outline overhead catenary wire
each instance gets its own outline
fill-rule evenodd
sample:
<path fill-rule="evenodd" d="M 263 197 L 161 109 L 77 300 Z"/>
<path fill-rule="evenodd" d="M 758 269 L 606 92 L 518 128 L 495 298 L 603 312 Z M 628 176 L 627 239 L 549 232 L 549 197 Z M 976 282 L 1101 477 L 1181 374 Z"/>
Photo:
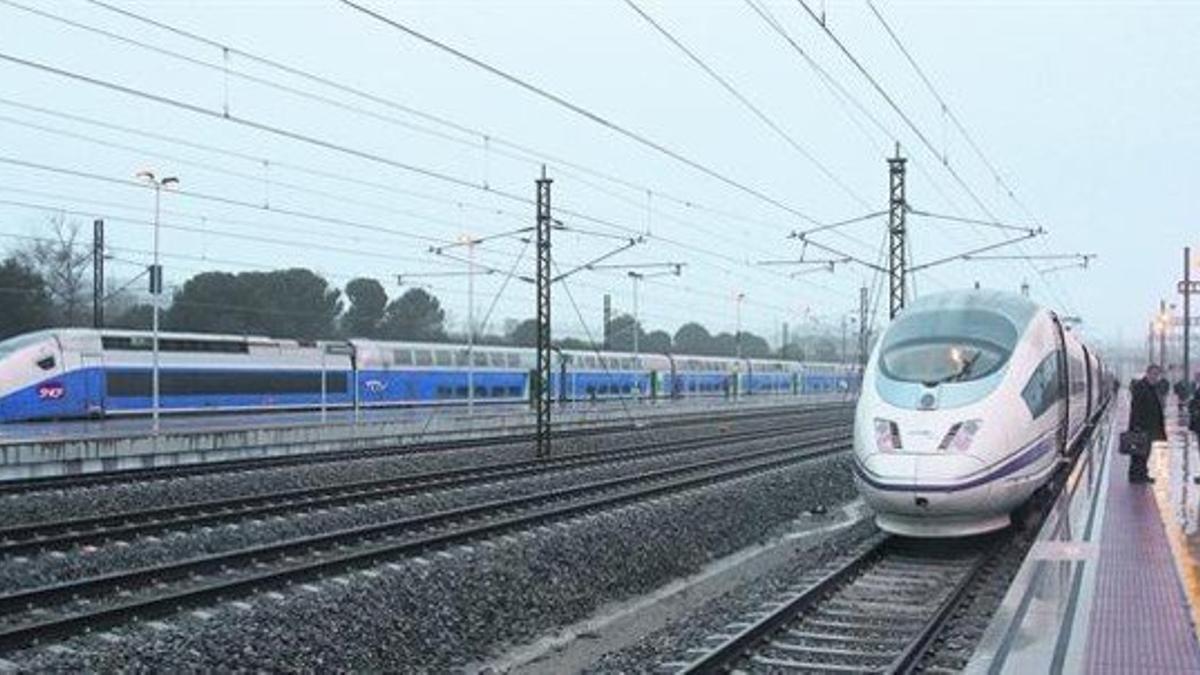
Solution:
<path fill-rule="evenodd" d="M 550 91 L 521 78 L 416 30 L 404 23 L 386 16 L 350 0 L 339 0 L 345 5 L 377 21 L 489 73 L 541 98 L 685 165 L 738 191 L 753 197 L 806 221 L 819 224 L 817 220 L 805 212 L 685 155 Z"/>
<path fill-rule="evenodd" d="M 624 0 L 627 5 L 669 42 L 679 50 L 694 64 L 704 72 L 789 146 L 817 168 L 819 172 L 844 192 L 861 205 L 868 206 L 868 201 L 837 176 L 806 147 L 769 116 L 756 104 L 740 91 L 727 79 L 710 66 L 663 25 L 643 9 L 633 0 Z"/>
<path fill-rule="evenodd" d="M 224 56 L 232 52 L 291 74 L 344 91 L 407 113 L 417 114 L 429 120 L 441 122 L 461 132 L 480 135 L 487 145 L 494 139 L 493 135 L 457 124 L 445 119 L 367 92 L 340 84 L 331 80 L 285 64 L 240 50 L 204 37 L 102 2 L 92 1 L 96 5 L 127 17 L 211 46 L 220 47 Z M 178 57 L 190 62 L 197 62 L 197 60 L 130 38 L 26 7 L 6 0 L 8 5 L 33 12 L 44 17 L 65 22 L 75 27 L 94 32 L 126 43 L 151 49 L 161 54 Z M 692 209 L 705 210 L 718 213 L 723 217 L 747 220 L 743 215 L 719 211 L 693 201 L 672 196 L 659 190 L 653 190 L 667 200 Z M 631 188 L 642 188 L 632 182 L 551 156 L 552 161 L 558 162 Z M 545 157 L 549 155 L 509 142 L 505 143 L 523 152 Z M 682 242 L 673 242 L 663 237 L 657 237 L 662 241 L 686 247 Z M 271 85 L 275 83 L 264 82 L 258 77 L 255 82 Z M 228 107 L 221 112 L 228 117 Z M 198 65 L 212 66 L 212 64 L 198 63 Z M 227 64 L 218 68 L 227 68 Z M 485 180 L 484 188 L 488 187 Z"/>
<path fill-rule="evenodd" d="M 213 237 L 222 237 L 245 241 L 291 247 L 306 248 L 306 243 L 288 240 L 176 224 L 168 221 L 160 224 L 164 230 L 188 232 Z M 68 209 L 56 206 L 11 200 L 0 199 L 0 205 L 28 208 L 46 213 L 59 213 L 81 217 L 91 217 L 100 216 L 107 220 L 149 227 L 153 226 L 153 220 L 131 218 L 105 213 Z M 322 249 L 362 257 L 373 258 L 389 262 L 406 259 L 401 256 L 361 249 L 323 246 Z M 259 269 L 276 269 L 251 263 L 214 258 L 210 256 L 191 256 L 198 262 L 209 260 L 216 264 L 239 266 L 255 265 Z M 687 323 L 688 316 L 676 317 L 654 312 L 643 312 L 644 316 L 670 322 Z M 434 289 L 441 293 L 465 297 L 465 291 L 446 285 L 436 285 Z M 760 301 L 748 301 L 747 304 L 771 311 L 784 311 L 783 307 Z M 699 297 L 714 297 L 709 293 L 700 292 L 689 287 L 676 290 Z M 602 292 L 609 292 L 607 288 L 581 282 L 575 282 L 579 286 Z M 190 257 L 172 253 L 161 253 L 163 257 L 174 259 L 186 259 Z M 713 318 L 722 318 L 724 313 L 717 311 L 703 312 Z M 407 258 L 416 262 L 430 262 L 431 259 Z M 213 271 L 204 269 L 190 268 L 195 272 Z M 0 234 L 6 237 L 20 237 L 20 235 Z M 355 277 L 340 275 L 345 281 Z M 567 263 L 578 266 L 586 266 L 576 263 Z M 494 310 L 496 299 L 489 313 Z M 694 313 L 697 307 L 688 311 Z"/>
<path fill-rule="evenodd" d="M 753 223 L 757 222 L 743 214 L 720 209 L 689 198 L 680 197 L 660 187 L 650 186 L 531 147 L 478 128 L 473 128 L 440 115 L 332 79 L 213 39 L 99 0 L 86 0 L 92 4 L 130 19 L 219 50 L 224 54 L 233 54 L 246 59 L 385 107 L 445 126 L 461 133 L 481 139 L 487 152 L 494 153 L 496 145 L 502 145 L 529 157 L 533 163 L 547 163 L 559 170 L 564 167 L 596 177 L 639 193 L 650 193 L 659 198 L 689 209 L 702 210 L 724 218 Z"/>
<path fill-rule="evenodd" d="M 996 183 L 1025 216 L 1038 227 L 1043 227 L 1038 219 L 1016 194 L 1014 190 L 982 149 L 915 59 L 900 37 L 871 0 L 866 1 L 872 13 L 883 27 L 893 42 L 940 106 L 943 113 L 949 119 L 980 161 L 990 173 Z M 1070 303 L 1065 302 L 1056 285 L 1051 285 L 1041 270 L 1026 260 L 1029 268 L 1035 272 L 1050 289 L 1059 295 L 1059 300 L 1065 307 L 1069 307 Z"/>
<path fill-rule="evenodd" d="M 69 79 L 79 81 L 216 119 L 224 120 L 260 131 L 343 153 L 362 159 L 375 162 L 435 179 L 497 195 L 521 203 L 531 203 L 530 198 L 482 186 L 463 179 L 402 162 L 398 162 L 374 153 L 367 152 L 268 124 L 231 115 L 227 117 L 216 111 L 161 95 L 69 71 L 0 52 L 0 59 Z M 559 211 L 587 221 L 614 227 L 629 232 L 637 232 L 636 229 L 615 224 L 610 221 L 586 214 L 559 209 Z M 675 241 L 660 235 L 652 235 L 655 239 L 672 243 L 678 246 L 718 257 L 722 255 L 691 244 Z M 734 258 L 722 256 L 734 263 L 744 263 Z"/>
<path fill-rule="evenodd" d="M 732 263 L 735 263 L 740 265 L 744 265 L 744 261 L 739 260 L 731 256 L 726 256 L 724 259 Z M 687 203 L 688 208 L 698 207 L 698 205 L 691 203 Z M 659 240 L 668 241 L 670 239 L 661 237 L 660 236 Z M 705 251 L 705 255 L 711 255 L 713 251 Z"/>

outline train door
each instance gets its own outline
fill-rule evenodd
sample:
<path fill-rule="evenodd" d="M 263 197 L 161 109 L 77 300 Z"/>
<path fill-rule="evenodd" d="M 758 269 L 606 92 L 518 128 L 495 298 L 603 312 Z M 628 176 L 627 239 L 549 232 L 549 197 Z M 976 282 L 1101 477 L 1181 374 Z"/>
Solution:
<path fill-rule="evenodd" d="M 1060 422 L 1057 434 L 1057 444 L 1060 456 L 1065 457 L 1069 452 L 1068 444 L 1070 425 L 1070 377 L 1067 347 L 1064 328 L 1057 314 L 1052 312 L 1051 316 L 1055 336 L 1058 371 L 1058 403 L 1060 407 Z"/>
<path fill-rule="evenodd" d="M 105 392 L 106 384 L 103 355 L 98 353 L 81 353 L 80 370 L 83 376 L 84 390 L 84 411 L 88 417 L 103 417 L 105 413 Z"/>
<path fill-rule="evenodd" d="M 1084 356 L 1084 365 L 1086 384 L 1086 404 L 1085 421 L 1091 421 L 1093 413 L 1093 368 L 1092 357 L 1090 352 L 1086 345 L 1081 345 Z"/>

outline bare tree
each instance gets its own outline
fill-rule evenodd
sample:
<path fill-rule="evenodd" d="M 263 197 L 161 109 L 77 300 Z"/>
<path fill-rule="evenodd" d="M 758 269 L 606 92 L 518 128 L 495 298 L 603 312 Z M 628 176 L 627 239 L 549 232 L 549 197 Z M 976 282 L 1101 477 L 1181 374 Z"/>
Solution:
<path fill-rule="evenodd" d="M 54 306 L 53 315 L 56 323 L 69 326 L 85 325 L 90 315 L 90 272 L 92 255 L 89 244 L 79 241 L 80 225 L 77 221 L 68 221 L 64 214 L 57 214 L 48 219 L 52 231 L 47 236 L 40 235 L 30 244 L 17 251 L 17 256 L 24 264 L 38 272 L 44 280 Z"/>

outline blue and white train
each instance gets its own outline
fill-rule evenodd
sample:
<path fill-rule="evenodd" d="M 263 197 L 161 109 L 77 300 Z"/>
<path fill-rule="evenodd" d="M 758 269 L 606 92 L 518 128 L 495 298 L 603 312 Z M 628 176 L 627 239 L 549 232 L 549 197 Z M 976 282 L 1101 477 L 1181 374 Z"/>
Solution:
<path fill-rule="evenodd" d="M 167 412 L 204 412 L 442 404 L 528 401 L 535 354 L 533 349 L 485 346 L 360 340 L 320 342 L 212 334 L 162 333 L 160 337 L 160 409 Z M 22 335 L 0 343 L 0 421 L 88 418 L 148 413 L 152 405 L 152 336 L 146 332 L 121 330 L 53 329 Z M 656 354 L 603 353 L 565 350 L 553 352 L 552 395 L 559 400 L 594 400 L 625 397 L 650 399 L 729 395 L 850 393 L 858 389 L 858 367 L 838 364 Z"/>
<path fill-rule="evenodd" d="M 928 537 L 977 535 L 1008 526 L 1011 514 L 1047 483 L 1088 425 L 1093 423 L 1111 398 L 1115 380 L 1096 353 L 1072 334 L 1054 313 L 1018 295 L 972 289 L 925 296 L 906 308 L 886 330 L 866 367 L 855 422 L 855 472 L 859 490 L 874 509 L 879 528 L 894 534 Z"/>

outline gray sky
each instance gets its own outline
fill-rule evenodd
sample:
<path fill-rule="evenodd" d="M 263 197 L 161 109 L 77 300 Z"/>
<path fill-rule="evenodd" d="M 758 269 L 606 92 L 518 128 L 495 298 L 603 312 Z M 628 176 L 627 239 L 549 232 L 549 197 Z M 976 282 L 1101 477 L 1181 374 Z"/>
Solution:
<path fill-rule="evenodd" d="M 787 234 L 813 225 L 333 2 L 112 2 L 136 13 L 459 123 L 459 130 L 264 66 L 82 2 L 14 0 L 55 16 L 151 44 L 207 64 L 188 63 L 0 3 L 0 52 L 243 118 L 532 199 L 539 160 L 503 144 L 509 142 L 549 155 L 555 205 L 583 215 L 561 218 L 573 227 L 617 235 L 649 231 L 650 238 L 612 262 L 687 262 L 683 277 L 647 280 L 641 294 L 645 326 L 673 330 L 688 319 L 732 331 L 740 292 L 746 328 L 774 338 L 781 322 L 832 321 L 856 306 L 858 286 L 875 283 L 871 271 L 852 266 L 796 279 L 757 261 L 797 256 L 801 248 Z M 1004 194 L 863 3 L 809 3 L 924 133 L 990 212 L 1007 223 L 1043 225 L 1051 234 L 1022 247 L 1028 253 L 1095 252 L 1092 269 L 1037 273 L 1023 262 L 953 263 L 916 277 L 918 293 L 972 284 L 1012 289 L 1028 280 L 1038 301 L 1083 316 L 1092 335 L 1140 341 L 1153 306 L 1174 287 L 1195 206 L 1200 8 L 1196 3 L 880 2 L 877 6 L 1028 212 Z M 886 154 L 897 139 L 911 158 L 908 199 L 915 208 L 978 219 L 986 215 L 793 0 L 764 2 L 794 39 L 873 119 L 836 93 L 743 2 L 639 2 L 640 6 L 784 129 L 823 169 L 781 140 L 620 0 L 591 2 L 368 2 L 368 6 L 610 119 L 823 223 L 849 218 L 886 207 Z M 314 267 L 340 286 L 355 275 L 379 276 L 395 295 L 394 274 L 465 269 L 426 251 L 431 242 L 497 233 L 532 223 L 533 206 L 356 157 L 0 61 L 0 156 L 124 180 L 145 166 L 182 177 L 184 191 L 226 198 L 247 206 L 176 194 L 165 198 L 163 223 L 190 228 L 164 230 L 165 259 L 169 283 L 210 268 Z M 0 163 L 0 200 L 109 217 L 109 240 L 123 260 L 145 261 L 153 197 L 145 189 Z M 610 291 L 619 310 L 630 306 L 630 284 L 619 272 L 579 274 L 555 294 L 555 330 L 561 335 L 584 335 L 572 296 L 592 332 L 599 331 L 601 296 Z M 998 240 L 1003 234 L 966 225 L 914 218 L 912 240 L 917 264 Z M 858 256 L 877 259 L 884 225 L 878 218 L 819 240 Z M 23 236 L 45 232 L 46 210 L 0 203 L 0 233 Z M 554 250 L 562 268 L 601 254 L 613 241 L 560 232 Z M 510 240 L 480 247 L 481 263 L 531 272 L 532 254 Z M 513 281 L 500 296 L 493 320 L 530 316 L 534 304 L 530 287 Z M 221 154 L 54 116 L 12 103 L 162 134 L 239 153 Z M 466 279 L 425 279 L 460 320 L 466 313 Z M 477 281 L 481 314 L 501 287 L 502 274 Z M 132 276 L 137 265 L 117 261 L 110 274 Z M 324 103 L 281 90 L 280 85 L 325 97 Z M 564 165 L 562 159 L 623 183 Z"/>

